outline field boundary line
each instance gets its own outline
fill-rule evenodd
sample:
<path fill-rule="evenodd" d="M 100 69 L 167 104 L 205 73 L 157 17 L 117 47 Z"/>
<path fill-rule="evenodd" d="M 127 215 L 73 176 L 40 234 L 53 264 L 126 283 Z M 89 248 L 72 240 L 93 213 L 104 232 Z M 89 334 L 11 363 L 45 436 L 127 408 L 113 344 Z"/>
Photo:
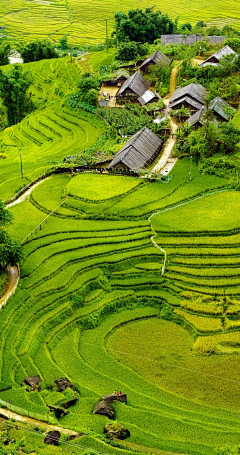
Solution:
<path fill-rule="evenodd" d="M 69 196 L 67 196 L 56 208 L 52 211 L 30 232 L 21 242 L 22 245 L 24 241 L 27 240 L 30 235 L 31 235 L 39 228 L 41 229 L 42 224 L 54 213 L 55 213 L 58 208 L 59 208 L 65 203 Z"/>

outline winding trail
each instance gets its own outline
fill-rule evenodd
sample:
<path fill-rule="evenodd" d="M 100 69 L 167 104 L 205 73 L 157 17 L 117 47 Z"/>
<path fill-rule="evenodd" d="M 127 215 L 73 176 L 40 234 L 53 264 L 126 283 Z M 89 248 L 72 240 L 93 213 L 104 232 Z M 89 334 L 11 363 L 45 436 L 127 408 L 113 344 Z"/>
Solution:
<path fill-rule="evenodd" d="M 35 184 L 28 189 L 20 195 L 17 199 L 10 203 L 6 205 L 7 210 L 8 209 L 20 203 L 25 201 L 27 198 L 37 186 L 41 184 L 41 183 L 45 181 L 50 177 L 46 177 Z"/>
<path fill-rule="evenodd" d="M 152 225 L 151 218 L 165 212 L 166 212 L 186 205 L 195 201 L 211 195 L 227 191 L 234 191 L 234 189 L 228 188 L 224 188 L 226 189 L 221 189 L 209 192 L 205 194 L 198 196 L 193 197 L 193 198 L 181 203 L 176 204 L 170 207 L 167 207 L 155 212 L 149 216 L 148 220 L 150 224 L 152 230 L 154 234 L 151 238 L 151 240 L 154 246 L 161 251 L 164 255 L 164 263 L 163 263 L 161 275 L 163 275 L 165 271 L 167 259 L 167 254 L 165 250 L 157 244 L 155 240 L 154 239 L 157 235 L 157 234 Z"/>
<path fill-rule="evenodd" d="M 181 62 L 177 66 L 173 68 L 171 73 L 170 80 L 170 90 L 169 95 L 164 101 L 165 107 L 166 107 L 165 111 L 165 115 L 170 119 L 170 124 L 171 134 L 164 146 L 161 156 L 159 160 L 152 170 L 152 173 L 160 173 L 166 176 L 171 170 L 177 161 L 177 158 L 171 158 L 172 153 L 176 140 L 175 135 L 176 130 L 177 132 L 178 125 L 168 114 L 170 100 L 175 90 L 178 70 Z"/>
<path fill-rule="evenodd" d="M 6 289 L 3 296 L 0 299 L 0 309 L 4 306 L 5 306 L 9 298 L 14 294 L 18 284 L 20 278 L 20 274 L 18 266 L 9 266 L 7 270 L 8 270 L 8 280 Z"/>

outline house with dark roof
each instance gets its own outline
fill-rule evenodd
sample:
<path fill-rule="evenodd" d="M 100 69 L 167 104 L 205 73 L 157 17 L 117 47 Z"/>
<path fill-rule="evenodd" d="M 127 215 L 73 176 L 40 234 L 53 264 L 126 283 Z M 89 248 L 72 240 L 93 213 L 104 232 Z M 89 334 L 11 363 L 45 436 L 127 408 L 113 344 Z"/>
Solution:
<path fill-rule="evenodd" d="M 228 121 L 230 120 L 230 116 L 229 109 L 236 111 L 235 109 L 230 106 L 227 102 L 218 96 L 212 100 L 209 106 L 209 109 L 211 109 L 214 115 L 214 119 L 220 122 Z M 192 126 L 196 128 L 204 125 L 204 112 L 206 112 L 206 108 L 203 106 L 201 109 L 188 118 L 187 123 L 190 126 Z"/>
<path fill-rule="evenodd" d="M 204 67 L 208 65 L 215 66 L 217 66 L 222 58 L 228 55 L 237 56 L 237 53 L 231 49 L 227 44 L 226 46 L 221 49 L 212 55 L 207 59 L 200 64 L 200 67 Z"/>
<path fill-rule="evenodd" d="M 170 66 L 172 60 L 168 59 L 170 58 L 168 57 L 158 50 L 155 53 L 150 56 L 145 60 L 143 62 L 140 66 L 139 69 L 142 73 L 146 73 L 149 71 L 149 67 L 152 65 L 160 64 L 167 67 Z"/>
<path fill-rule="evenodd" d="M 198 111 L 204 105 L 207 91 L 201 84 L 192 83 L 184 87 L 177 88 L 174 93 L 170 100 L 169 105 L 170 109 L 179 109 L 183 106 L 189 109 L 191 113 Z"/>
<path fill-rule="evenodd" d="M 153 162 L 159 153 L 163 143 L 163 141 L 158 137 L 150 130 L 146 127 L 144 127 L 132 136 L 122 148 L 114 157 L 108 167 L 109 170 L 128 170 L 135 171 L 139 170 L 143 168 L 147 165 Z"/>
<path fill-rule="evenodd" d="M 121 87 L 125 81 L 129 78 L 130 78 L 130 73 L 126 70 L 124 69 L 120 69 L 111 75 L 105 76 L 102 81 L 102 87 L 110 86 L 114 86 Z"/>
<path fill-rule="evenodd" d="M 137 72 L 135 72 L 132 76 L 125 81 L 118 91 L 116 95 L 116 99 L 118 103 L 135 102 L 139 102 L 138 100 L 149 88 L 151 84 L 151 82 L 145 79 Z"/>

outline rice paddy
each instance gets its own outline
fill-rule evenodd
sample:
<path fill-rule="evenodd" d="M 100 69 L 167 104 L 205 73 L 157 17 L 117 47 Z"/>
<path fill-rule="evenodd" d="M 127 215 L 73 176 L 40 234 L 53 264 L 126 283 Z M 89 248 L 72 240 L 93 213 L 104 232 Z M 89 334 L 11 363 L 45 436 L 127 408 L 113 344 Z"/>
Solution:
<path fill-rule="evenodd" d="M 207 218 L 200 233 L 198 225 L 190 222 L 183 228 L 186 209 L 193 220 L 203 201 L 212 201 L 212 210 L 217 210 L 232 195 L 236 203 L 239 193 L 227 190 L 228 180 L 201 175 L 193 168 L 193 180 L 189 185 L 188 160 L 178 161 L 173 173 L 173 178 L 168 184 L 147 182 L 129 177 L 87 173 L 74 176 L 67 174 L 51 176 L 35 188 L 28 200 L 11 208 L 16 220 L 8 231 L 24 243 L 24 257 L 21 267 L 21 281 L 16 293 L 1 312 L 0 329 L 2 334 L 0 376 L 0 398 L 14 410 L 47 421 L 58 421 L 47 405 L 63 398 L 48 390 L 58 377 L 67 376 L 79 392 L 79 399 L 59 421 L 63 427 L 86 433 L 80 440 L 82 446 L 98 450 L 102 448 L 99 436 L 108 420 L 106 416 L 92 415 L 93 406 L 100 397 L 117 389 L 127 393 L 128 404 L 115 404 L 116 419 L 130 430 L 129 447 L 123 448 L 121 453 L 132 453 L 134 447 L 158 449 L 184 453 L 207 455 L 225 444 L 237 444 L 239 439 L 239 408 L 236 389 L 231 381 L 237 381 L 238 371 L 237 353 L 240 345 L 238 316 L 240 312 L 237 257 L 238 227 L 228 215 L 219 217 L 215 231 Z M 43 380 L 41 392 L 27 392 L 20 386 L 25 377 L 39 374 Z M 151 241 L 153 234 L 158 244 L 168 253 L 164 275 L 161 274 L 165 255 Z M 33 234 L 29 235 L 62 201 L 66 201 Z M 229 354 L 224 356 L 204 355 L 214 352 Z M 175 223 L 171 224 L 170 215 L 176 212 Z M 118 453 L 114 447 L 108 453 Z M 199 199 L 204 191 L 206 195 Z"/>
<path fill-rule="evenodd" d="M 6 31 L 11 38 L 16 41 L 28 41 L 34 39 L 43 38 L 47 37 L 54 41 L 58 42 L 59 38 L 66 34 L 70 42 L 76 44 L 93 44 L 105 41 L 106 33 L 106 24 L 105 19 L 109 19 L 108 24 L 109 37 L 113 29 L 114 21 L 114 14 L 120 10 L 126 12 L 130 9 L 134 9 L 139 8 L 139 3 L 135 0 L 130 3 L 124 0 L 116 2 L 93 0 L 89 3 L 76 0 L 68 0 L 67 2 L 63 0 L 36 0 L 32 1 L 16 0 L 12 3 L 7 0 L 2 0 L 0 7 L 1 25 L 6 26 Z M 163 0 L 155 2 L 156 8 L 160 9 L 162 13 L 166 13 L 173 19 L 180 15 L 179 23 L 190 22 L 194 24 L 201 20 L 215 26 L 222 27 L 225 25 L 233 25 L 238 29 L 240 26 L 240 14 L 235 2 L 232 0 L 222 0 L 219 2 L 212 2 L 205 0 L 201 4 L 195 0 L 193 2 L 176 0 L 176 2 Z M 147 0 L 142 0 L 141 5 L 142 9 L 150 6 Z"/>

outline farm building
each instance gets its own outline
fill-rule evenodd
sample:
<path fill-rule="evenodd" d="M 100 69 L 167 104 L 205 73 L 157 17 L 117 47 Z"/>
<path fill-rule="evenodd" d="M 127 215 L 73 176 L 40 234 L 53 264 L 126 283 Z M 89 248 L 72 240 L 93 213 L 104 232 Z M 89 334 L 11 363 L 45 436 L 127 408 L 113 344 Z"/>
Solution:
<path fill-rule="evenodd" d="M 204 115 L 203 115 L 206 110 L 204 106 L 202 106 L 201 109 L 200 109 L 192 115 L 187 119 L 187 124 L 190 126 L 195 128 L 196 129 L 203 126 L 204 122 Z"/>
<path fill-rule="evenodd" d="M 136 171 L 143 168 L 147 165 L 153 162 L 157 156 L 164 142 L 146 127 L 144 127 L 132 136 L 122 148 L 115 156 L 111 162 L 108 167 L 109 170 L 127 170 Z"/>
<path fill-rule="evenodd" d="M 122 70 L 118 70 L 116 73 L 112 74 L 109 78 L 109 74 L 102 82 L 102 87 L 110 86 L 114 86 L 121 87 L 125 81 L 129 78 L 130 78 L 130 74 L 127 70 L 121 69 Z"/>
<path fill-rule="evenodd" d="M 179 109 L 183 106 L 189 109 L 191 113 L 198 111 L 204 105 L 205 99 L 207 92 L 205 88 L 200 84 L 192 83 L 184 87 L 176 89 L 173 95 L 170 100 L 169 107 L 172 109 Z"/>
<path fill-rule="evenodd" d="M 215 119 L 220 122 L 229 121 L 230 119 L 230 115 L 228 111 L 229 109 L 233 109 L 235 112 L 235 109 L 231 108 L 229 104 L 221 98 L 218 96 L 212 100 L 209 107 L 213 112 Z M 204 112 L 206 112 L 206 108 L 203 106 L 200 110 L 193 114 L 187 121 L 188 125 L 196 128 L 202 126 L 204 122 Z"/>
<path fill-rule="evenodd" d="M 151 82 L 145 79 L 137 72 L 135 72 L 131 77 L 126 80 L 122 86 L 118 91 L 116 95 L 116 98 L 118 102 L 139 102 L 139 97 L 141 97 L 149 88 L 151 84 Z"/>
<path fill-rule="evenodd" d="M 167 35 L 161 35 L 161 41 L 164 45 L 173 44 L 180 44 L 191 45 L 199 41 L 207 41 L 212 44 L 221 43 L 223 43 L 227 38 L 224 36 L 203 36 L 194 34 L 188 35 L 180 35 L 171 34 Z"/>
<path fill-rule="evenodd" d="M 164 66 L 170 66 L 171 62 L 171 61 L 168 57 L 158 50 L 155 53 L 150 56 L 140 65 L 139 69 L 142 73 L 146 73 L 149 71 L 149 67 L 152 65 L 160 64 Z"/>
<path fill-rule="evenodd" d="M 149 103 L 156 102 L 160 99 L 160 96 L 155 92 L 154 92 L 150 89 L 146 91 L 142 96 L 138 98 L 138 102 L 143 106 Z"/>
<path fill-rule="evenodd" d="M 200 67 L 204 67 L 208 65 L 215 66 L 217 66 L 222 58 L 228 55 L 233 55 L 237 56 L 236 52 L 231 49 L 227 44 L 226 46 L 212 55 L 210 57 L 200 64 Z"/>

